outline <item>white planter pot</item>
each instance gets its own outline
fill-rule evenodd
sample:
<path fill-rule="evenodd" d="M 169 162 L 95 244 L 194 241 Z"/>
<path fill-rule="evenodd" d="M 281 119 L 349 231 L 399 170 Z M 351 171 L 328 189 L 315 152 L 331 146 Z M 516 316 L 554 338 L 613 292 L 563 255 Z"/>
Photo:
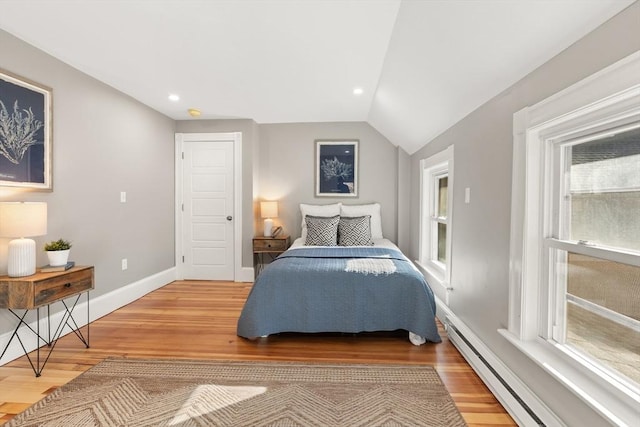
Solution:
<path fill-rule="evenodd" d="M 66 265 L 70 253 L 70 249 L 66 250 L 56 251 L 47 251 L 47 255 L 49 260 L 49 265 L 54 266 L 61 266 Z"/>

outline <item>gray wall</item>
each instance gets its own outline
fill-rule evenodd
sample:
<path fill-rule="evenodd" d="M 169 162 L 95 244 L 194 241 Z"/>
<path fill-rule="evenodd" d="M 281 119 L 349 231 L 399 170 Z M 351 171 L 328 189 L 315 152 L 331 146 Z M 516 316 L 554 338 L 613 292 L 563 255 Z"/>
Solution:
<path fill-rule="evenodd" d="M 411 210 L 410 211 L 411 189 L 411 157 L 401 147 L 397 147 L 397 161 L 398 179 L 396 193 L 397 191 L 397 205 L 398 213 L 397 228 L 398 238 L 397 245 L 404 253 L 408 253 L 412 234 L 410 226 Z"/>
<path fill-rule="evenodd" d="M 382 227 L 384 236 L 395 242 L 397 238 L 397 198 L 396 194 L 397 178 L 396 147 L 367 123 L 357 122 L 330 123 L 268 124 L 259 126 L 259 148 L 258 173 L 260 178 L 258 186 L 258 197 L 262 200 L 279 200 L 279 217 L 273 221 L 283 226 L 285 232 L 294 238 L 300 236 L 301 214 L 299 208 L 299 203 L 318 204 L 326 204 L 340 201 L 346 204 L 360 204 L 377 202 L 381 204 Z M 358 198 L 342 198 L 314 197 L 314 152 L 316 139 L 359 139 L 359 181 Z M 262 234 L 262 220 L 256 217 L 256 233 Z"/>
<path fill-rule="evenodd" d="M 6 187 L 0 188 L 0 201 L 42 201 L 48 203 L 48 235 L 35 238 L 38 249 L 38 265 L 47 264 L 46 255 L 41 249 L 46 241 L 61 238 L 70 239 L 73 244 L 70 258 L 80 264 L 95 265 L 96 290 L 92 293 L 93 297 L 101 295 L 174 266 L 174 142 L 174 121 L 0 30 L 0 68 L 47 86 L 53 89 L 53 192 L 27 192 Z M 6 238 L 0 241 L 0 270 L 6 274 Z M 0 323 L 0 335 L 12 328 L 13 321 Z M 128 270 L 121 271 L 121 258 L 128 258 Z M 120 203 L 120 191 L 127 191 L 127 203 Z"/>
<path fill-rule="evenodd" d="M 636 2 L 629 8 L 475 111 L 411 156 L 411 229 L 418 230 L 419 202 L 419 161 L 455 143 L 455 186 L 453 194 L 452 279 L 453 291 L 450 296 L 450 307 L 462 321 L 541 397 L 568 425 L 601 425 L 606 424 L 579 399 L 519 352 L 497 333 L 497 329 L 507 327 L 512 151 L 512 114 L 526 106 L 532 105 L 628 55 L 640 49 L 640 3 Z M 413 260 L 418 256 L 418 236 L 413 233 L 410 250 Z M 471 188 L 471 204 L 464 204 L 464 187 Z"/>
<path fill-rule="evenodd" d="M 253 267 L 252 239 L 254 234 L 254 217 L 255 181 L 254 172 L 256 168 L 254 159 L 258 156 L 257 124 L 252 120 L 240 119 L 232 120 L 198 120 L 176 121 L 176 133 L 209 133 L 242 132 L 242 192 L 243 196 L 242 209 L 243 213 L 242 224 L 243 243 L 242 258 L 242 267 Z"/>
<path fill-rule="evenodd" d="M 300 235 L 301 214 L 298 207 L 300 203 L 324 204 L 339 201 L 350 204 L 381 202 L 383 232 L 390 240 L 397 241 L 397 199 L 396 192 L 397 182 L 396 147 L 369 125 L 361 122 L 334 123 L 257 124 L 253 120 L 239 119 L 235 120 L 193 120 L 176 122 L 176 133 L 243 132 L 243 267 L 253 266 L 252 247 L 252 237 L 263 233 L 263 221 L 259 214 L 259 200 L 279 200 L 279 217 L 274 219 L 275 225 L 282 225 L 286 232 L 294 238 Z M 316 139 L 359 139 L 359 197 L 354 199 L 324 198 L 314 198 L 314 143 Z"/>

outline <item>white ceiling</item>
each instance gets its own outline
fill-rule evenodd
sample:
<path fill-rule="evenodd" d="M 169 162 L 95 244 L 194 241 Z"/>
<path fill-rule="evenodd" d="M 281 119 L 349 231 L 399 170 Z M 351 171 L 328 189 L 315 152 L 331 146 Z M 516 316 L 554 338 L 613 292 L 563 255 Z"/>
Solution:
<path fill-rule="evenodd" d="M 248 118 L 260 123 L 367 121 L 396 145 L 411 154 L 493 96 L 498 94 L 633 2 L 629 0 L 203 0 L 47 0 L 0 0 L 0 27 L 18 37 L 176 120 L 190 119 L 187 108 L 202 110 L 200 119 L 223 118 Z M 171 92 L 181 96 L 177 103 L 167 100 Z M 365 93 L 353 96 L 353 87 L 362 87 Z"/>

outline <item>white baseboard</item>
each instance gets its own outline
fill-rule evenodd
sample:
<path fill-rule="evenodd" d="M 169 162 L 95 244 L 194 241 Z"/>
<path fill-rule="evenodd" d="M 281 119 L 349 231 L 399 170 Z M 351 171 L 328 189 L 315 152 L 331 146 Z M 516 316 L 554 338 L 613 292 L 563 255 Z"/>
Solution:
<path fill-rule="evenodd" d="M 253 282 L 254 280 L 254 268 L 252 267 L 242 267 L 240 271 L 240 277 L 235 280 L 237 282 Z"/>
<path fill-rule="evenodd" d="M 176 279 L 176 269 L 173 267 L 166 270 L 147 277 L 117 289 L 107 294 L 91 299 L 91 322 L 110 313 L 136 300 L 149 293 L 170 283 Z"/>
<path fill-rule="evenodd" d="M 117 289 L 113 291 L 90 300 L 89 319 L 93 321 L 122 307 L 159 288 L 175 280 L 177 270 L 173 267 L 166 270 Z M 79 327 L 87 325 L 87 299 L 83 294 L 73 312 L 73 316 Z M 24 355 L 23 350 L 15 336 L 8 349 L 0 362 L 0 366 Z M 22 326 L 20 337 L 25 348 L 29 353 L 37 348 L 37 340 L 35 335 Z M 52 335 L 63 318 L 64 311 L 51 314 Z M 47 338 L 46 329 L 46 308 L 41 308 L 41 336 Z M 0 335 L 0 349 L 4 347 L 13 334 L 13 330 Z M 35 311 L 29 314 L 27 322 L 32 329 L 37 329 Z M 73 331 L 65 327 L 61 337 Z M 16 323 L 19 321 L 11 316 Z"/>
<path fill-rule="evenodd" d="M 436 298 L 437 307 L 443 323 L 447 329 L 447 334 L 449 338 L 474 370 L 518 424 L 520 426 L 539 426 L 541 422 L 550 427 L 566 425 L 517 377 L 518 376 L 497 357 L 465 323 L 460 320 L 440 299 Z"/>

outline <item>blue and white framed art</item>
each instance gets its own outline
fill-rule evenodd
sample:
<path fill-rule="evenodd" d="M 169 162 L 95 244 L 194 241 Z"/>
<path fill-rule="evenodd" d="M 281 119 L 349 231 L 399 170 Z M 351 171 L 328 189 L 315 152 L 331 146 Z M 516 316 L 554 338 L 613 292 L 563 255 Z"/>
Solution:
<path fill-rule="evenodd" d="M 350 197 L 354 198 L 358 197 L 358 140 L 315 140 L 315 197 Z"/>
<path fill-rule="evenodd" d="M 52 90 L 46 87 L 0 69 L 0 186 L 19 187 L 36 190 L 52 191 Z"/>

